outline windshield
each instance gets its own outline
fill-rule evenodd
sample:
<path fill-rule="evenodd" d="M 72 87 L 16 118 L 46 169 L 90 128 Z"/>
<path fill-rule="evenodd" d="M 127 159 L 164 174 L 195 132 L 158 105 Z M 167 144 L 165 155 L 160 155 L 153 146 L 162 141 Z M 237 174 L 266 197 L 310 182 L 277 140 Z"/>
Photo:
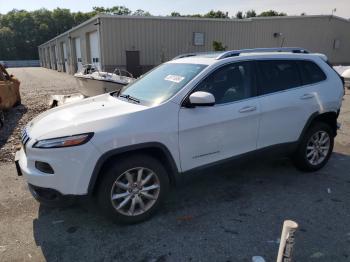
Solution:
<path fill-rule="evenodd" d="M 206 65 L 173 63 L 166 63 L 168 64 L 163 64 L 151 71 L 133 83 L 121 90 L 119 96 L 125 98 L 131 98 L 135 101 L 141 101 L 147 104 L 152 105 L 159 104 L 167 100 L 175 94 L 206 67 Z"/>

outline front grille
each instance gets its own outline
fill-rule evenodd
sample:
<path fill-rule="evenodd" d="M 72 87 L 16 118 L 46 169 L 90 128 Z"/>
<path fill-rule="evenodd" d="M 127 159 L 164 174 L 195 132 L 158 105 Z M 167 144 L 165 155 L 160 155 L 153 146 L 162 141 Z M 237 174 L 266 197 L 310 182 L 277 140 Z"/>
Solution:
<path fill-rule="evenodd" d="M 24 150 L 26 145 L 29 141 L 30 139 L 30 138 L 27 132 L 26 128 L 25 127 L 22 131 L 21 138 L 21 142 L 23 146 Z"/>

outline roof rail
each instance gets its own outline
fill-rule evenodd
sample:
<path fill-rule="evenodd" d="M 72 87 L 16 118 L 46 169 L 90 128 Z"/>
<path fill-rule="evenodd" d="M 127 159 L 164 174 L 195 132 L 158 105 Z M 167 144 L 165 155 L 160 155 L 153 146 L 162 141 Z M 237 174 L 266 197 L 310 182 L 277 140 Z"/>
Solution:
<path fill-rule="evenodd" d="M 186 54 L 182 54 L 177 56 L 172 59 L 173 60 L 174 60 L 187 57 L 195 56 L 198 54 L 196 53 L 184 53 Z"/>
<path fill-rule="evenodd" d="M 216 57 L 213 55 L 218 54 L 219 54 L 222 52 L 214 51 L 211 51 L 207 52 L 199 52 L 187 53 L 179 55 L 173 58 L 172 60 L 174 60 L 187 57 L 198 56 L 211 56 Z"/>
<path fill-rule="evenodd" d="M 264 52 L 284 52 L 297 53 L 301 53 L 305 54 L 309 53 L 309 51 L 303 48 L 295 47 L 281 47 L 277 48 L 258 48 L 248 49 L 236 50 L 226 51 L 217 56 L 216 59 L 218 60 L 230 57 L 237 56 L 238 56 L 243 53 L 247 53 Z"/>

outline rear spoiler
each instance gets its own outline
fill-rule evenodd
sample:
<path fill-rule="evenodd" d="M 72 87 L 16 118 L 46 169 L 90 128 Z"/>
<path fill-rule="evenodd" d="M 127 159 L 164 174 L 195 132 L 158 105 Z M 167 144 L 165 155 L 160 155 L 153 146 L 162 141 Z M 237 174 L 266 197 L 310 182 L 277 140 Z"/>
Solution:
<path fill-rule="evenodd" d="M 312 53 L 317 56 L 318 56 L 326 62 L 329 63 L 328 61 L 328 57 L 326 55 L 319 53 Z"/>

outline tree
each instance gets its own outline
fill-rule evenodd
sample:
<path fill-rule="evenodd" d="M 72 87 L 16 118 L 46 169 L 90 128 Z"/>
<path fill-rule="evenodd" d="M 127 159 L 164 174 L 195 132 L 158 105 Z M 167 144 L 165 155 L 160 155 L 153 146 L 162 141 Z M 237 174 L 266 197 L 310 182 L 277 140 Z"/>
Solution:
<path fill-rule="evenodd" d="M 23 10 L 12 10 L 6 14 L 0 15 L 0 60 L 34 59 L 38 59 L 38 54 L 37 47 L 48 40 L 61 33 L 68 30 L 73 27 L 92 17 L 95 13 L 91 12 L 85 13 L 80 12 L 76 13 L 71 13 L 70 10 L 58 8 L 52 11 L 44 9 L 40 9 L 32 12 L 28 12 Z"/>
<path fill-rule="evenodd" d="M 0 30 L 0 58 L 4 60 L 10 59 L 13 52 L 16 52 L 14 44 L 15 43 L 14 38 L 15 35 L 13 31 L 8 27 L 1 27 Z"/>
<path fill-rule="evenodd" d="M 171 15 L 173 17 L 181 17 L 181 14 L 178 12 L 172 12 Z"/>
<path fill-rule="evenodd" d="M 111 14 L 118 15 L 129 15 L 133 12 L 130 9 L 124 6 L 114 6 L 110 8 L 98 7 L 93 7 L 93 10 L 96 14 L 101 13 Z"/>
<path fill-rule="evenodd" d="M 95 14 L 92 12 L 82 13 L 84 12 L 78 12 L 76 13 L 72 13 L 74 21 L 74 25 L 78 25 L 94 16 Z"/>
<path fill-rule="evenodd" d="M 143 10 L 141 9 L 139 9 L 137 10 L 131 14 L 134 16 L 151 16 L 151 15 L 150 13 Z"/>
<path fill-rule="evenodd" d="M 244 17 L 243 16 L 243 12 L 242 11 L 238 11 L 236 14 L 236 18 L 239 19 L 243 19 Z"/>
<path fill-rule="evenodd" d="M 219 10 L 217 11 L 211 10 L 211 11 L 204 15 L 203 16 L 203 17 L 208 18 L 229 18 L 228 13 L 229 12 L 224 12 Z"/>
<path fill-rule="evenodd" d="M 278 13 L 277 11 L 271 10 L 267 10 L 269 11 L 265 11 L 259 14 L 259 17 L 266 17 L 281 16 L 285 16 L 288 14 L 284 13 Z"/>
<path fill-rule="evenodd" d="M 255 11 L 256 10 L 248 10 L 245 14 L 245 18 L 247 18 L 256 17 L 257 15 Z"/>
<path fill-rule="evenodd" d="M 54 21 L 55 27 L 55 31 L 57 35 L 58 35 L 70 29 L 74 26 L 74 19 L 69 9 L 63 9 L 57 8 L 52 11 L 52 17 Z"/>

